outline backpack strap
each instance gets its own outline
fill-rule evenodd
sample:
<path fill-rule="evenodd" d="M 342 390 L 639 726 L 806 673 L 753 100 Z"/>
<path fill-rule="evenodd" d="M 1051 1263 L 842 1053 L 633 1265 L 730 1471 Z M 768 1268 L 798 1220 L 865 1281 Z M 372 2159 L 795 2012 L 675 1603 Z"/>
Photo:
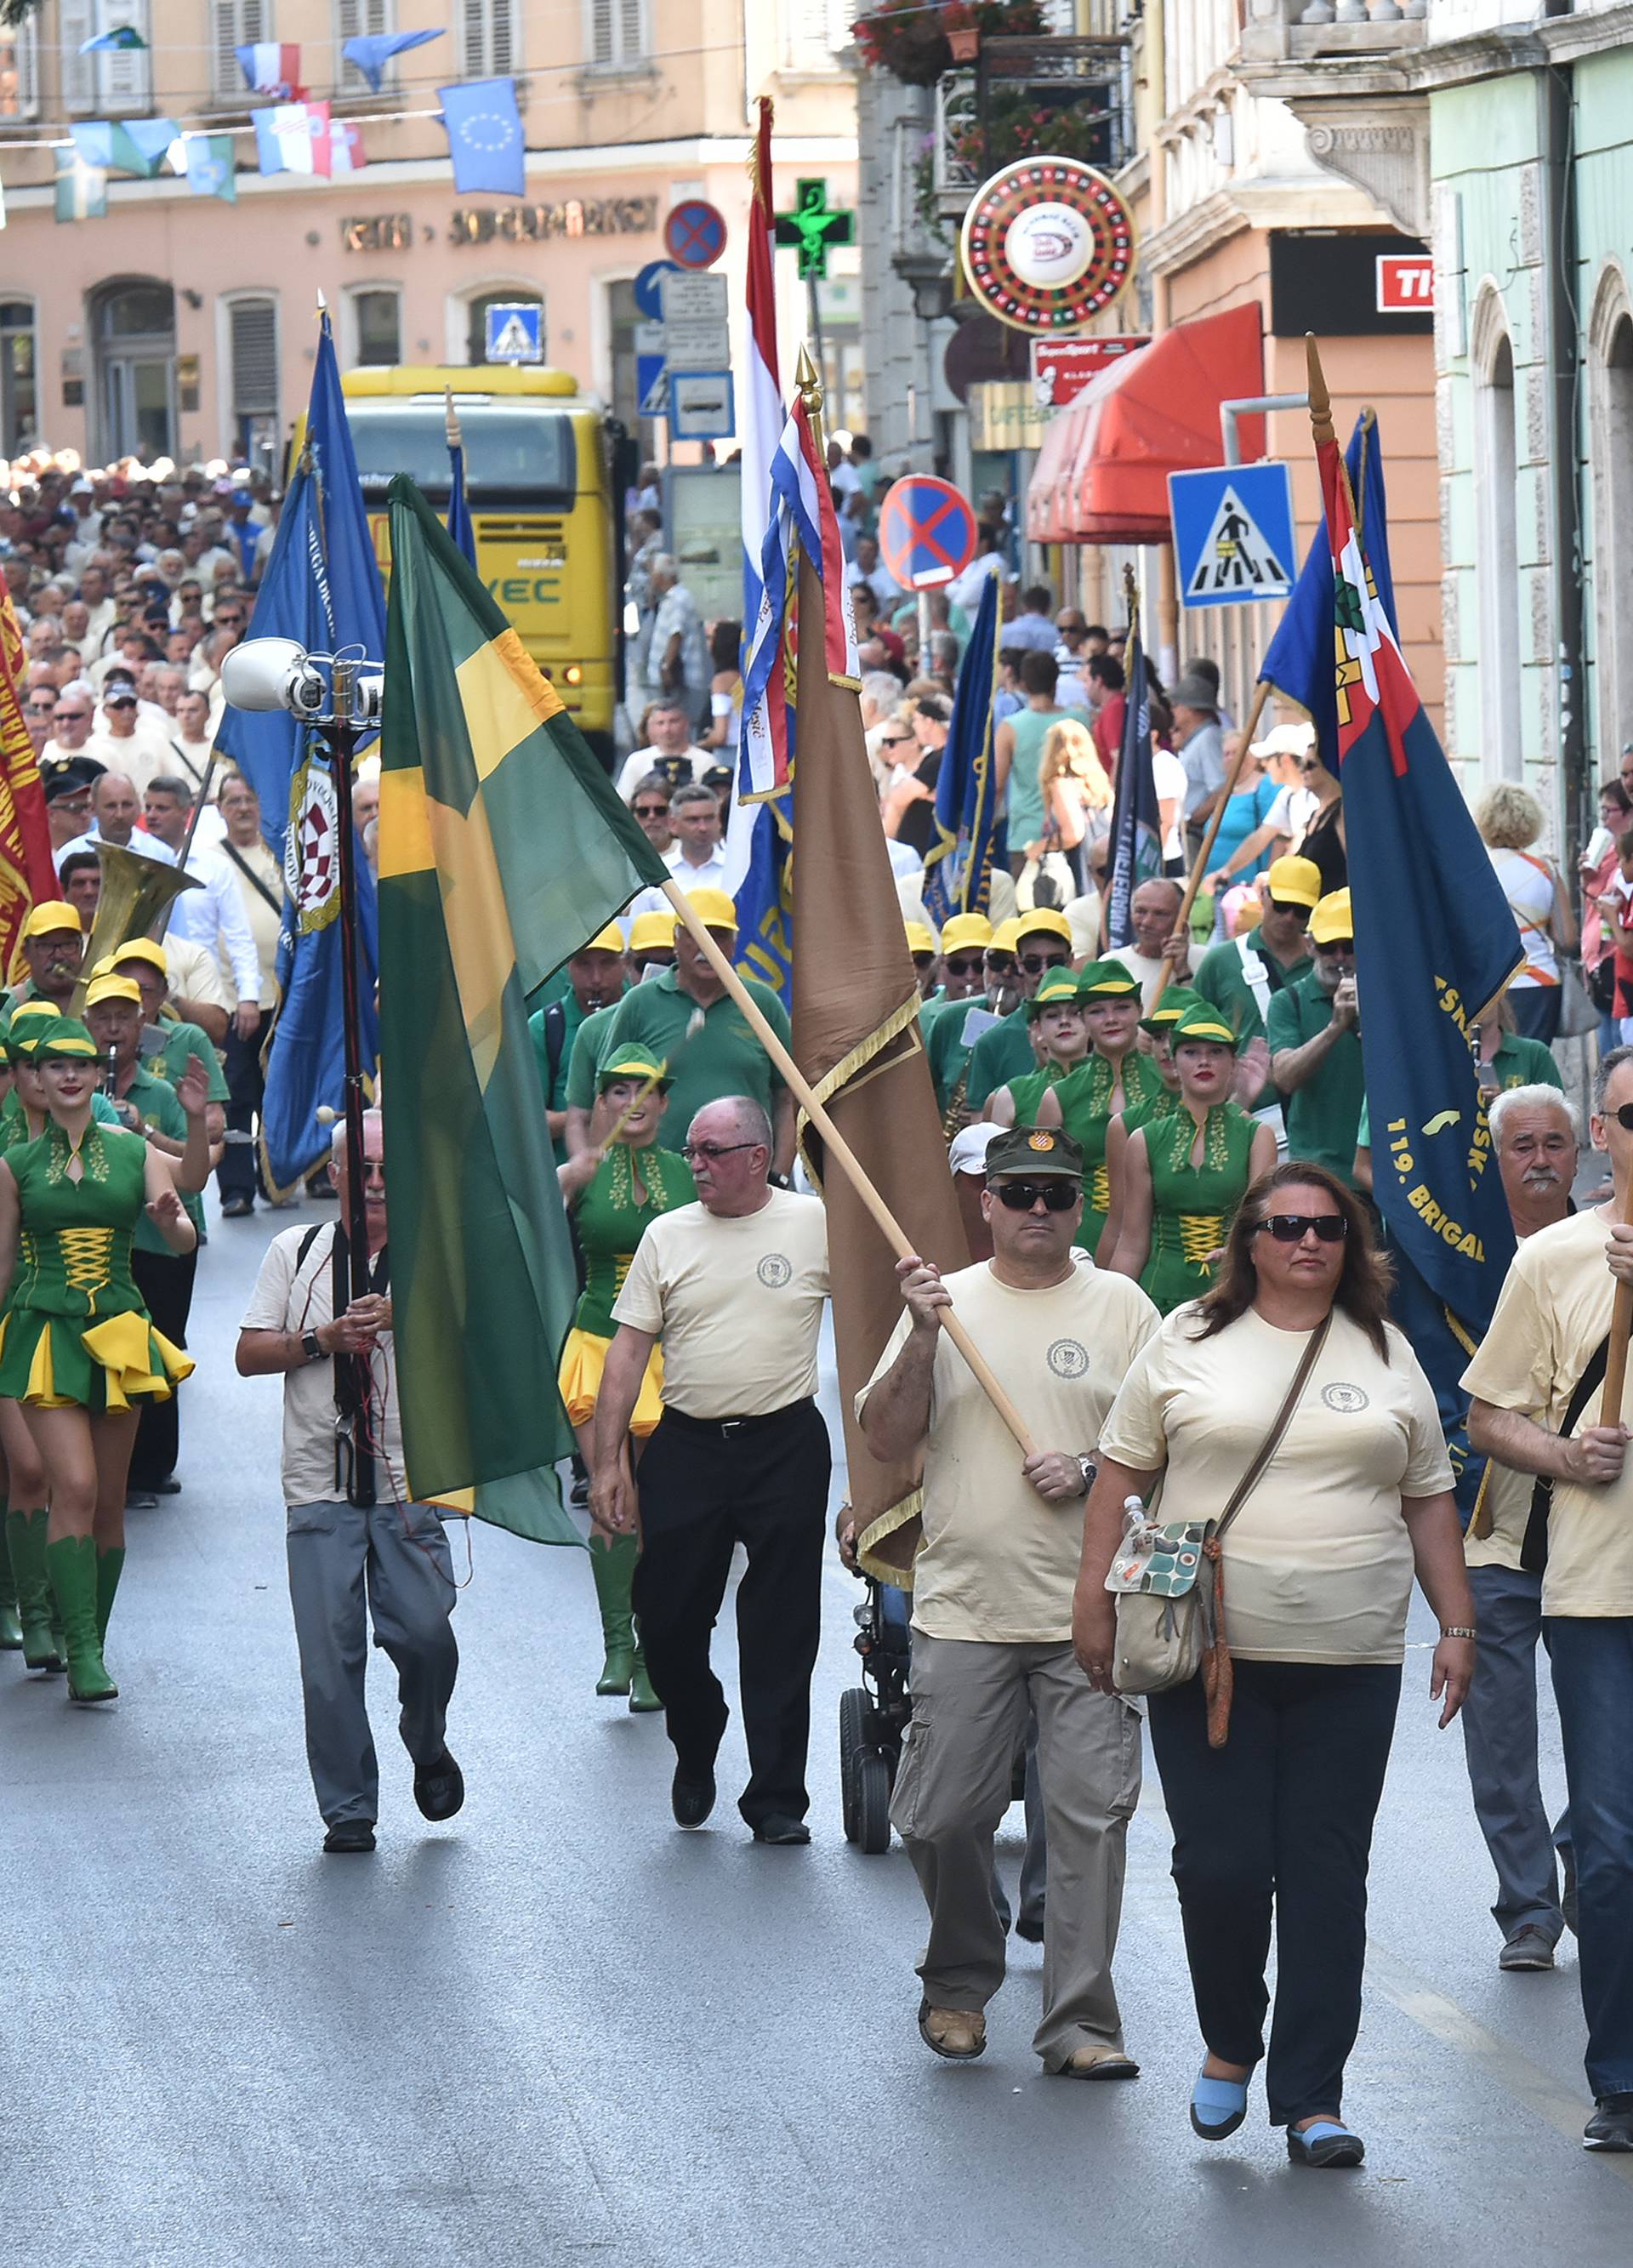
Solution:
<path fill-rule="evenodd" d="M 1540 1574 L 1547 1567 L 1548 1553 L 1548 1527 L 1553 1503 L 1554 1477 L 1538 1475 L 1534 1482 L 1526 1528 L 1521 1550 L 1521 1568 Z M 1593 1353 L 1574 1389 L 1559 1429 L 1560 1439 L 1570 1437 L 1606 1376 L 1610 1337 L 1608 1331 Z"/>

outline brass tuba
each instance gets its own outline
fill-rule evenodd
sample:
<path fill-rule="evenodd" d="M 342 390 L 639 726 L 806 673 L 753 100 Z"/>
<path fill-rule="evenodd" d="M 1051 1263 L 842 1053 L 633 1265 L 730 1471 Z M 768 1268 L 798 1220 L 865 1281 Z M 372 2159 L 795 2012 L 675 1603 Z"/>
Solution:
<path fill-rule="evenodd" d="M 94 845 L 101 870 L 100 893 L 72 1005 L 76 1015 L 83 1012 L 85 994 L 96 964 L 137 937 L 160 937 L 174 901 L 186 890 L 202 887 L 202 882 L 181 869 L 121 846 L 99 841 Z"/>

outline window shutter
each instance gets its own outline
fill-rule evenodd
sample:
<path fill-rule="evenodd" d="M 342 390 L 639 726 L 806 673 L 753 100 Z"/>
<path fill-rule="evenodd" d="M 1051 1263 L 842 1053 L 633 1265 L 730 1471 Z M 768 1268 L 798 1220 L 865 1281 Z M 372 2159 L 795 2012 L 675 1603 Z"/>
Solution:
<path fill-rule="evenodd" d="M 213 64 L 215 92 L 219 96 L 248 95 L 235 55 L 236 46 L 268 40 L 273 36 L 271 0 L 213 0 Z"/>
<path fill-rule="evenodd" d="M 486 0 L 463 0 L 463 26 L 464 75 L 468 77 L 482 77 L 489 75 L 487 61 L 488 47 Z"/>
<path fill-rule="evenodd" d="M 355 64 L 343 59 L 343 44 L 356 37 L 384 35 L 393 30 L 391 0 L 335 0 L 335 41 L 338 85 L 349 94 L 371 92 L 366 79 Z M 390 84 L 395 76 L 395 59 L 390 59 L 383 67 L 383 83 Z"/>
<path fill-rule="evenodd" d="M 488 72 L 490 77 L 511 75 L 516 67 L 517 48 L 513 0 L 487 0 L 489 30 Z"/>
<path fill-rule="evenodd" d="M 626 65 L 642 60 L 645 50 L 644 30 L 644 0 L 619 0 L 619 61 Z"/>
<path fill-rule="evenodd" d="M 234 301 L 231 308 L 231 341 L 233 411 L 237 417 L 277 415 L 278 401 L 276 305 L 270 298 Z"/>
<path fill-rule="evenodd" d="M 36 19 L 30 17 L 4 34 L 15 75 L 15 96 L 4 114 L 13 120 L 36 116 L 39 107 L 38 27 Z"/>
<path fill-rule="evenodd" d="M 605 67 L 615 61 L 614 14 L 614 0 L 591 0 L 592 36 L 591 42 L 591 60 L 593 65 Z"/>
<path fill-rule="evenodd" d="M 70 113 L 85 114 L 93 107 L 96 88 L 95 57 L 80 55 L 80 47 L 96 30 L 94 0 L 60 0 L 59 18 L 62 90 L 64 107 Z"/>
<path fill-rule="evenodd" d="M 100 99 L 108 110 L 121 112 L 141 112 L 151 107 L 151 55 L 148 47 L 138 49 L 99 52 L 95 59 L 99 68 Z M 148 0 L 101 0 L 99 28 L 105 33 L 129 25 L 147 42 L 150 39 Z"/>

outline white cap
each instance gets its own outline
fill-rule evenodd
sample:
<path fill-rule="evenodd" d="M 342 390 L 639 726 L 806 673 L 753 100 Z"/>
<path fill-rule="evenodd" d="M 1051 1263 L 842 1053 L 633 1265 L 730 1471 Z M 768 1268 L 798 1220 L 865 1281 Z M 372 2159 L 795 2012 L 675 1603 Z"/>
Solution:
<path fill-rule="evenodd" d="M 1282 755 L 1300 755 L 1314 745 L 1315 729 L 1312 723 L 1277 725 L 1270 732 L 1251 744 L 1251 753 L 1262 758 Z"/>
<path fill-rule="evenodd" d="M 953 1172 L 984 1175 L 987 1150 L 990 1140 L 1008 1130 L 995 1123 L 981 1122 L 964 1128 L 954 1137 L 949 1151 L 949 1163 Z"/>

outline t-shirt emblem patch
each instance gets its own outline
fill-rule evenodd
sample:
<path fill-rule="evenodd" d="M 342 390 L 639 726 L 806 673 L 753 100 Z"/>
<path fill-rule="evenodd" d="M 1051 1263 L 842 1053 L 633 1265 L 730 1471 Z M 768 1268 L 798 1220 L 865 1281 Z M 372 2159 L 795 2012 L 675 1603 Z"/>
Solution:
<path fill-rule="evenodd" d="M 1328 1408 L 1339 1414 L 1354 1414 L 1370 1406 L 1370 1398 L 1365 1390 L 1355 1384 L 1344 1381 L 1334 1381 L 1322 1389 L 1321 1399 Z"/>
<path fill-rule="evenodd" d="M 1089 1368 L 1089 1356 L 1086 1349 L 1074 1339 L 1063 1338 L 1054 1342 L 1048 1350 L 1046 1359 L 1050 1369 L 1057 1376 L 1066 1380 L 1073 1380 L 1082 1377 Z"/>
<path fill-rule="evenodd" d="M 779 1253 L 769 1253 L 758 1263 L 757 1272 L 760 1281 L 769 1288 L 781 1288 L 791 1280 L 792 1271 L 791 1263 L 787 1257 Z"/>

